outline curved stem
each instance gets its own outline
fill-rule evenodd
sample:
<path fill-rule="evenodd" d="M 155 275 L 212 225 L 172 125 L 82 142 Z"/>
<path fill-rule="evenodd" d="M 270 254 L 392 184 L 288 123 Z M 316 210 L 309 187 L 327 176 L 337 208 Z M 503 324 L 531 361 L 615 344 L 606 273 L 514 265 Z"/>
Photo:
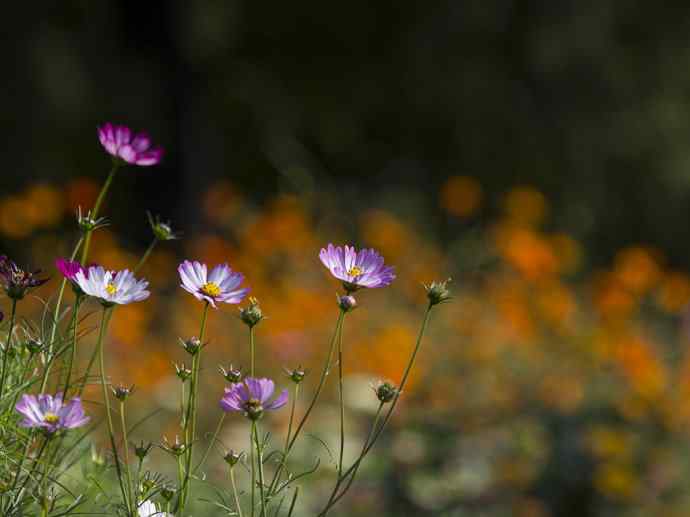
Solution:
<path fill-rule="evenodd" d="M 243 517 L 235 480 L 234 471 L 234 467 L 229 467 L 229 473 L 232 490 L 237 512 L 239 517 Z"/>
<path fill-rule="evenodd" d="M 10 322 L 5 348 L 3 352 L 2 371 L 0 375 L 0 399 L 2 399 L 6 380 L 7 370 L 7 365 L 10 353 L 11 340 L 15 322 L 16 313 L 17 299 L 13 298 L 12 301 Z"/>
<path fill-rule="evenodd" d="M 342 339 L 342 334 L 343 330 L 341 325 L 337 340 L 338 356 L 338 367 L 339 389 L 340 421 L 340 444 L 338 470 L 338 480 L 342 474 L 345 443 L 345 416 L 344 401 L 343 378 L 343 362 Z"/>
<path fill-rule="evenodd" d="M 146 262 L 159 241 L 155 236 L 153 240 L 133 270 L 133 273 L 136 274 Z"/>
<path fill-rule="evenodd" d="M 223 412 L 220 418 L 216 428 L 213 434 L 210 442 L 205 452 L 200 461 L 194 469 L 194 473 L 200 468 L 201 468 L 207 459 L 211 449 L 216 442 L 219 434 L 223 425 L 226 414 L 227 413 Z"/>
<path fill-rule="evenodd" d="M 427 327 L 432 307 L 430 304 L 426 309 L 421 327 L 416 342 L 415 346 L 402 377 L 397 391 L 385 416 L 383 421 L 377 430 L 373 431 L 373 435 L 362 451 L 355 463 L 349 467 L 345 473 L 340 476 L 340 483 L 350 476 L 352 476 L 345 488 L 335 497 L 332 496 L 326 506 L 317 517 L 324 517 L 328 512 L 345 494 L 351 485 L 355 475 L 361 463 L 378 439 L 391 417 L 400 398 L 400 396 L 406 384 L 418 353 Z"/>
<path fill-rule="evenodd" d="M 110 318 L 111 313 L 111 309 L 104 307 L 102 312 L 102 316 L 97 344 L 98 357 L 99 357 L 101 383 L 109 435 L 114 458 L 117 475 L 124 501 L 128 511 L 131 515 L 131 503 L 128 496 L 128 492 L 125 488 L 115 437 L 115 432 L 112 417 L 106 378 L 103 348 L 103 341 Z"/>
<path fill-rule="evenodd" d="M 97 219 L 102 204 L 115 176 L 120 164 L 118 160 L 114 158 L 113 165 L 100 191 L 90 215 L 93 220 Z M 87 262 L 88 256 L 93 230 L 86 230 L 84 238 L 84 245 L 81 256 L 80 261 L 83 266 Z"/>
<path fill-rule="evenodd" d="M 123 450 L 125 472 L 127 484 L 127 491 L 132 505 L 135 509 L 137 506 L 137 502 L 134 496 L 129 459 L 129 449 L 125 411 L 125 402 L 121 400 L 120 403 L 120 413 L 123 438 L 123 442 L 124 452 Z"/>
<path fill-rule="evenodd" d="M 305 413 L 301 419 L 292 437 L 288 440 L 288 444 L 280 464 L 273 475 L 273 479 L 269 487 L 268 497 L 270 497 L 282 472 L 288 457 L 300 433 L 317 402 L 325 384 L 330 369 L 335 347 L 336 341 L 344 320 L 345 312 L 340 310 L 334 333 L 330 341 L 329 350 L 316 390 Z"/>
<path fill-rule="evenodd" d="M 210 303 L 206 302 L 203 311 L 199 336 L 199 340 L 201 344 L 200 348 L 193 357 L 192 374 L 187 410 L 187 417 L 185 420 L 185 433 L 187 449 L 184 481 L 182 489 L 180 511 L 184 510 L 187 500 L 191 475 L 192 475 L 193 446 L 196 436 L 197 404 L 199 375 L 203 345 L 209 308 Z"/>

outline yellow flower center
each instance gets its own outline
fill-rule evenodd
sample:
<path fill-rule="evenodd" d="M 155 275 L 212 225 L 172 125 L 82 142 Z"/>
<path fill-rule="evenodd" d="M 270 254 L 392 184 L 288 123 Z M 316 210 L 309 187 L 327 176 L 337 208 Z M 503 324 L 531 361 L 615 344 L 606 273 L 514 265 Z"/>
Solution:
<path fill-rule="evenodd" d="M 359 267 L 358 266 L 354 266 L 348 270 L 347 273 L 350 276 L 355 277 L 360 276 L 363 274 L 363 270 Z"/>
<path fill-rule="evenodd" d="M 117 292 L 117 288 L 113 283 L 109 283 L 106 287 L 106 290 L 108 294 L 112 296 L 113 295 Z"/>
<path fill-rule="evenodd" d="M 220 287 L 216 284 L 212 282 L 208 282 L 201 287 L 201 291 L 205 294 L 211 297 L 216 297 L 220 295 L 221 291 Z"/>
<path fill-rule="evenodd" d="M 59 416 L 53 413 L 47 412 L 49 413 L 45 413 L 44 418 L 44 422 L 51 424 L 54 424 L 59 422 Z"/>

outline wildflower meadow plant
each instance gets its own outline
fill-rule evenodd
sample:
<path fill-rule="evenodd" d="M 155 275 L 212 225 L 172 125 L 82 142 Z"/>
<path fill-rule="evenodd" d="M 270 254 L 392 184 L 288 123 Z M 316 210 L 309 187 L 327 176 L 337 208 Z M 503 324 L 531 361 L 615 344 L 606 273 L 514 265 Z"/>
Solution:
<path fill-rule="evenodd" d="M 320 466 L 296 473 L 291 453 L 309 425 L 309 420 L 324 391 L 332 368 L 337 364 L 339 404 L 339 435 L 335 477 L 328 492 L 320 495 L 323 505 L 313 515 L 324 516 L 349 492 L 362 463 L 383 432 L 401 397 L 418 354 L 432 309 L 451 298 L 446 282 L 432 282 L 427 288 L 428 303 L 417 340 L 397 385 L 389 381 L 375 383 L 372 397 L 380 402 L 367 437 L 349 466 L 344 462 L 346 419 L 343 391 L 343 373 L 347 358 L 343 346 L 345 316 L 362 306 L 354 296 L 361 289 L 385 288 L 397 277 L 378 251 L 330 244 L 319 253 L 320 261 L 343 286 L 336 299 L 337 318 L 322 367 L 285 369 L 284 387 L 258 373 L 268 358 L 256 358 L 256 334 L 266 317 L 258 300 L 248 295 L 245 277 L 225 263 L 210 269 L 200 261 L 184 260 L 177 268 L 181 287 L 201 303 L 199 333 L 179 340 L 191 363 L 174 363 L 174 374 L 180 387 L 179 429 L 172 441 L 164 436 L 158 446 L 173 461 L 176 480 L 143 468 L 155 445 L 130 441 L 137 427 L 128 421 L 128 401 L 138 393 L 129 382 L 115 384 L 109 379 L 106 353 L 110 321 L 121 306 L 144 302 L 157 291 L 137 275 L 157 244 L 181 237 L 169 223 L 145 213 L 152 233 L 151 244 L 135 265 L 118 272 L 88 261 L 92 234 L 107 224 L 100 211 L 118 169 L 126 165 L 151 166 L 160 163 L 163 153 L 145 133 L 134 134 L 128 127 L 107 123 L 97 129 L 100 142 L 113 163 L 92 208 L 78 211 L 75 242 L 71 255 L 54 259 L 59 281 L 55 294 L 47 299 L 43 321 L 35 326 L 20 317 L 22 299 L 48 281 L 38 272 L 26 272 L 5 256 L 0 257 L 0 284 L 9 301 L 9 321 L 4 327 L 0 381 L 0 414 L 3 422 L 0 435 L 0 511 L 3 516 L 55 516 L 85 514 L 86 505 L 98 505 L 100 514 L 134 517 L 204 515 L 204 505 L 212 504 L 229 515 L 260 517 L 296 515 L 301 486 Z M 213 343 L 206 337 L 209 308 L 217 309 L 223 304 L 238 305 L 239 315 L 226 323 L 246 326 L 250 362 L 246 371 L 239 367 L 217 368 L 228 387 L 216 395 L 215 415 L 219 421 L 210 437 L 198 432 L 199 406 L 203 349 Z M 246 417 L 248 440 L 221 454 L 228 470 L 229 486 L 215 487 L 217 502 L 195 497 L 195 486 L 211 483 L 203 468 L 216 447 L 226 418 Z M 102 415 L 110 445 L 103 452 L 89 436 L 102 422 L 82 400 L 85 389 L 91 384 L 100 384 Z M 274 448 L 269 434 L 261 429 L 282 410 L 289 421 L 286 434 Z M 298 411 L 303 380 L 314 373 L 315 386 Z M 93 348 L 85 344 L 93 313 L 99 314 Z M 72 466 L 85 460 L 91 468 L 75 483 Z M 68 305 L 64 290 L 69 283 L 75 296 Z M 86 364 L 80 364 L 78 350 L 90 356 Z M 92 370 L 97 363 L 99 375 L 94 378 Z"/>

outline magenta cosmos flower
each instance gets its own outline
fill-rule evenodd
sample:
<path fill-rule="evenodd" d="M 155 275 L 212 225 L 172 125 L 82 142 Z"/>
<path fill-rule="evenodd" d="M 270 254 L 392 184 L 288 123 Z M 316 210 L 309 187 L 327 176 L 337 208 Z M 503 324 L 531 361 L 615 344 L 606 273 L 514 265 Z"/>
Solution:
<path fill-rule="evenodd" d="M 149 166 L 158 164 L 163 156 L 163 149 L 160 147 L 151 148 L 151 138 L 144 132 L 134 135 L 128 127 L 115 125 L 107 123 L 97 129 L 100 142 L 109 154 L 130 164 L 142 166 Z"/>
<path fill-rule="evenodd" d="M 18 425 L 27 428 L 38 428 L 49 434 L 66 429 L 70 429 L 83 426 L 91 419 L 84 414 L 80 397 L 74 397 L 68 404 L 63 404 L 63 394 L 59 393 L 54 396 L 47 394 L 41 394 L 37 396 L 24 394 L 14 408 L 25 418 Z"/>
<path fill-rule="evenodd" d="M 329 270 L 333 276 L 342 281 L 346 291 L 352 292 L 362 287 L 371 288 L 386 287 L 396 278 L 392 267 L 384 265 L 384 258 L 373 249 L 363 249 L 358 252 L 352 247 L 346 245 L 342 247 L 329 244 L 327 248 L 320 250 L 320 260 Z"/>
<path fill-rule="evenodd" d="M 272 380 L 265 378 L 259 378 L 247 377 L 240 383 L 231 384 L 230 387 L 225 389 L 225 393 L 220 402 L 221 408 L 227 412 L 241 412 L 247 417 L 253 420 L 259 419 L 265 410 L 275 410 L 281 408 L 287 403 L 288 397 L 288 390 L 284 389 L 276 399 L 269 401 L 275 390 L 275 386 Z"/>
<path fill-rule="evenodd" d="M 190 261 L 186 260 L 177 267 L 182 282 L 181 287 L 195 296 L 198 300 L 208 302 L 216 309 L 216 302 L 223 302 L 231 304 L 239 304 L 249 291 L 249 288 L 238 288 L 245 278 L 241 273 L 233 272 L 227 263 L 215 266 L 211 272 L 207 274 L 207 266 L 197 261 Z"/>

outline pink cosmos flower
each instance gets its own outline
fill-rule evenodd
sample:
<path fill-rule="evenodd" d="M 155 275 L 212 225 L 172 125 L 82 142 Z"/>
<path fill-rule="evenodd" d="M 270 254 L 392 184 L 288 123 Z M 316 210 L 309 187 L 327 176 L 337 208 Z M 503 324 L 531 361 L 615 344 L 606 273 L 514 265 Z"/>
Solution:
<path fill-rule="evenodd" d="M 265 410 L 275 410 L 281 408 L 287 403 L 288 397 L 288 390 L 284 389 L 276 399 L 269 401 L 275 390 L 275 385 L 273 381 L 267 378 L 260 378 L 246 377 L 243 382 L 231 384 L 229 388 L 226 387 L 224 397 L 220 400 L 220 405 L 223 410 L 227 412 L 241 412 L 247 417 L 253 420 L 260 418 Z"/>
<path fill-rule="evenodd" d="M 149 166 L 159 164 L 164 152 L 161 147 L 151 148 L 151 140 L 147 133 L 142 132 L 134 135 L 128 127 L 115 125 L 111 123 L 107 123 L 97 129 L 100 142 L 107 152 L 114 157 L 118 158 L 129 164 L 144 166 Z"/>
<path fill-rule="evenodd" d="M 346 245 L 342 247 L 329 244 L 327 248 L 320 250 L 320 260 L 329 270 L 333 276 L 342 281 L 346 291 L 352 292 L 362 287 L 371 288 L 386 287 L 396 278 L 392 267 L 384 265 L 384 259 L 375 249 L 363 249 L 358 252 L 352 247 Z"/>
<path fill-rule="evenodd" d="M 238 288 L 245 278 L 241 273 L 232 271 L 228 264 L 216 265 L 209 274 L 206 265 L 199 262 L 186 260 L 177 267 L 182 282 L 181 287 L 195 296 L 198 300 L 208 302 L 216 309 L 216 302 L 222 302 L 230 304 L 239 304 L 249 291 L 249 288 Z"/>
<path fill-rule="evenodd" d="M 63 394 L 59 393 L 54 396 L 47 394 L 32 395 L 24 394 L 14 409 L 25 417 L 19 425 L 26 428 L 39 428 L 49 435 L 64 429 L 71 429 L 85 425 L 91 419 L 84 414 L 80 397 L 75 397 L 68 404 L 63 404 Z"/>

